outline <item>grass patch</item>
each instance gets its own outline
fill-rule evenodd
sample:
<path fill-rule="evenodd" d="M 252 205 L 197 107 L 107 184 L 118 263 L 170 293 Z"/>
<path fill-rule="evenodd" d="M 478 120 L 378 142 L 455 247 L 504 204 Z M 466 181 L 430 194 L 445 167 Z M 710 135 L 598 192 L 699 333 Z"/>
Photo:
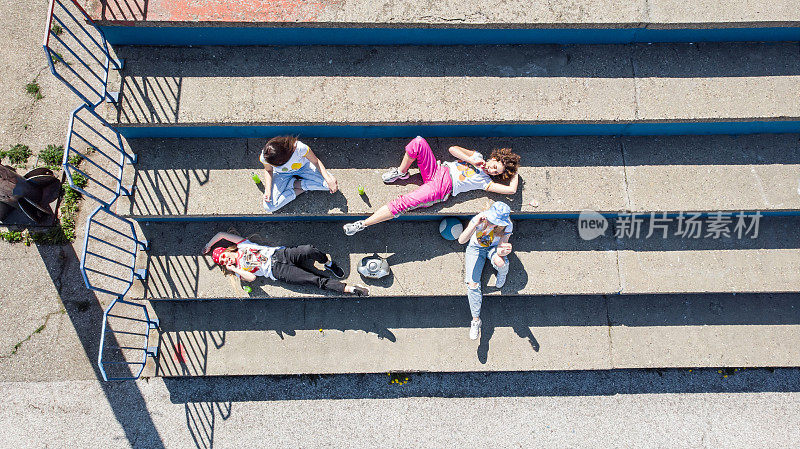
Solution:
<path fill-rule="evenodd" d="M 35 78 L 33 81 L 25 85 L 26 92 L 34 97 L 34 100 L 38 100 L 43 98 L 43 95 L 41 94 L 40 87 Z"/>
<path fill-rule="evenodd" d="M 11 146 L 10 150 L 4 151 L 0 151 L 0 161 L 3 159 L 8 158 L 11 164 L 19 165 L 27 163 L 27 161 L 31 154 L 31 151 L 27 145 L 19 144 Z"/>
<path fill-rule="evenodd" d="M 52 63 L 55 64 L 59 62 L 69 65 L 70 64 L 66 62 L 63 57 L 59 52 L 51 51 L 50 56 Z"/>
<path fill-rule="evenodd" d="M 63 159 L 64 151 L 63 145 L 56 145 L 50 144 L 44 149 L 39 152 L 39 160 L 45 164 L 48 168 L 57 170 L 60 169 L 61 164 Z"/>

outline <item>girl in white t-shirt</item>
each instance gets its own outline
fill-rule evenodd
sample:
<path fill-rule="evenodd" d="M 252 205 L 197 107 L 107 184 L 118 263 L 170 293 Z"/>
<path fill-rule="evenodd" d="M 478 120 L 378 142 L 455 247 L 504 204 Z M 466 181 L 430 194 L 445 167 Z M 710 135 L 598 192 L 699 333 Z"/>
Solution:
<path fill-rule="evenodd" d="M 211 253 L 213 261 L 227 273 L 233 274 L 243 281 L 252 283 L 259 276 L 295 284 L 314 285 L 322 289 L 362 296 L 369 295 L 368 289 L 361 285 L 350 285 L 337 280 L 345 278 L 345 272 L 328 255 L 311 245 L 302 245 L 295 247 L 274 247 L 256 244 L 240 236 L 225 232 L 219 232 L 203 247 L 203 254 Z M 319 275 L 322 269 L 337 279 Z"/>
<path fill-rule="evenodd" d="M 518 169 L 520 157 L 507 148 L 494 149 L 487 161 L 479 152 L 456 146 L 451 146 L 448 151 L 459 160 L 441 163 L 437 161 L 428 143 L 419 135 L 407 145 L 402 163 L 382 175 L 384 183 L 391 183 L 409 177 L 408 171 L 412 164 L 416 161 L 424 183 L 412 192 L 400 196 L 380 208 L 368 218 L 344 225 L 345 235 L 352 235 L 370 226 L 393 218 L 408 210 L 421 207 L 427 207 L 467 191 L 480 190 L 507 195 L 515 194 L 518 186 Z"/>
<path fill-rule="evenodd" d="M 487 259 L 497 272 L 495 287 L 501 288 L 505 283 L 509 268 L 508 255 L 512 252 L 512 247 L 508 240 L 513 232 L 513 224 L 510 219 L 510 208 L 506 203 L 498 201 L 491 204 L 488 209 L 473 217 L 458 238 L 459 243 L 464 244 L 468 242 L 465 255 L 465 282 L 467 286 L 467 297 L 473 319 L 471 323 L 469 337 L 474 340 L 478 338 L 481 326 L 480 312 L 482 303 L 481 274 Z"/>
<path fill-rule="evenodd" d="M 265 170 L 264 175 L 264 185 L 265 189 L 262 204 L 266 211 L 271 213 L 276 211 L 293 200 L 301 193 L 308 190 L 327 190 L 334 194 L 338 189 L 337 180 L 325 167 L 309 147 L 292 136 L 279 136 L 269 140 L 263 149 L 260 158 Z"/>

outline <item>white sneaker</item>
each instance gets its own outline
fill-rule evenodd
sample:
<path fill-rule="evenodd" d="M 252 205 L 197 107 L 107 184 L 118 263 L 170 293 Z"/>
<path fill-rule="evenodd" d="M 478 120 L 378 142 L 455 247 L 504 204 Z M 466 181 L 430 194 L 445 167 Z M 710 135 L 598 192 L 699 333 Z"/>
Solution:
<path fill-rule="evenodd" d="M 365 227 L 363 219 L 352 223 L 348 223 L 343 226 L 344 231 L 347 236 L 351 236 L 360 231 L 364 230 L 366 226 Z"/>
<path fill-rule="evenodd" d="M 501 274 L 498 273 L 496 277 L 495 283 L 495 287 L 499 289 L 503 287 L 506 281 L 507 275 L 507 273 Z"/>
<path fill-rule="evenodd" d="M 475 320 L 472 320 L 470 329 L 469 336 L 471 340 L 477 340 L 479 336 L 482 323 L 483 322 L 479 319 Z"/>
<path fill-rule="evenodd" d="M 392 183 L 400 179 L 408 179 L 410 175 L 406 172 L 404 173 L 400 171 L 398 167 L 393 167 L 388 171 L 382 174 L 382 179 L 384 183 Z"/>

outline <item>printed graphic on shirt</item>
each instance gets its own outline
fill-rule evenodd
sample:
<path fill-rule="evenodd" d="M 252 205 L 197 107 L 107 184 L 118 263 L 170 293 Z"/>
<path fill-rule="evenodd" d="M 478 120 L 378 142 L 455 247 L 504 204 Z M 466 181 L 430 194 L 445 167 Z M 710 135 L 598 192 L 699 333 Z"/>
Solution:
<path fill-rule="evenodd" d="M 265 276 L 269 278 L 273 278 L 271 272 L 271 258 L 277 247 L 270 247 L 255 244 L 248 240 L 244 240 L 238 244 L 237 266 L 243 270 L 252 273 L 256 276 Z"/>
<path fill-rule="evenodd" d="M 239 249 L 239 256 L 237 260 L 237 265 L 242 269 L 249 272 L 254 273 L 259 270 L 262 266 L 270 261 L 270 258 L 261 252 L 260 250 L 253 247 L 247 247 Z"/>
<path fill-rule="evenodd" d="M 480 189 L 484 190 L 491 182 L 491 177 L 485 171 L 476 168 L 470 164 L 460 161 L 444 163 L 449 168 L 453 186 L 452 191 L 452 196 L 455 196 L 463 192 Z M 475 152 L 474 155 L 481 159 L 484 159 L 480 153 Z"/>
<path fill-rule="evenodd" d="M 489 247 L 498 245 L 501 239 L 505 236 L 513 234 L 513 222 L 506 226 L 502 233 L 498 233 L 499 227 L 495 226 L 491 226 L 487 224 L 477 223 L 478 218 L 474 216 L 470 223 L 476 223 L 475 231 L 470 240 L 471 244 L 483 247 Z"/>
<path fill-rule="evenodd" d="M 295 149 L 288 161 L 282 165 L 273 167 L 273 171 L 279 173 L 289 173 L 294 172 L 300 169 L 310 161 L 306 157 L 310 148 L 307 145 L 297 140 L 295 147 Z M 265 164 L 267 163 L 263 157 L 263 152 L 260 158 L 261 162 Z"/>
<path fill-rule="evenodd" d="M 497 226 L 491 228 L 487 233 L 485 229 L 476 230 L 475 237 L 476 235 L 476 240 L 480 246 L 487 247 L 491 245 L 495 238 L 495 231 L 497 230 Z"/>
<path fill-rule="evenodd" d="M 464 181 L 469 178 L 476 175 L 477 173 L 473 167 L 463 162 L 457 162 L 456 168 L 459 172 L 458 178 L 460 181 Z"/>

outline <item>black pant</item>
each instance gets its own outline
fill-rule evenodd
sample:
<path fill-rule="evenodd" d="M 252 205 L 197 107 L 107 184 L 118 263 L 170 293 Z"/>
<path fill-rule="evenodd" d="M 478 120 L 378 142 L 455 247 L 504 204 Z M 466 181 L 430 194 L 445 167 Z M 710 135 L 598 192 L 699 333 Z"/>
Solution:
<path fill-rule="evenodd" d="M 320 275 L 314 265 L 314 261 L 324 263 L 328 261 L 327 255 L 311 245 L 302 245 L 297 247 L 281 248 L 272 255 L 272 275 L 279 280 L 294 284 L 308 284 L 315 285 L 322 289 L 344 292 L 345 284 L 335 279 L 331 279 Z"/>

